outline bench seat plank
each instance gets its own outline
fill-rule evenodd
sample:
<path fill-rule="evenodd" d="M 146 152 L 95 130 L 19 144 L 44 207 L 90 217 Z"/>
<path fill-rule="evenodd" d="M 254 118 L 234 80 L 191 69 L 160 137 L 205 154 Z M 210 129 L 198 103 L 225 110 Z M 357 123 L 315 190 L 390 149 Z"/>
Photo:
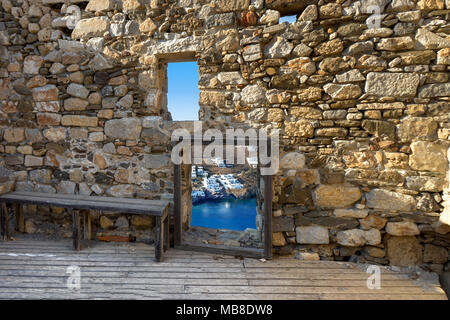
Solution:
<path fill-rule="evenodd" d="M 99 197 L 57 194 L 53 194 L 29 192 L 13 192 L 11 193 L 0 195 L 0 201 L 28 204 L 78 209 L 93 209 L 120 212 L 134 213 L 153 216 L 162 216 L 166 207 L 169 205 L 169 201 L 157 200 L 125 199 L 128 201 L 112 197 Z"/>
<path fill-rule="evenodd" d="M 17 191 L 8 194 L 14 194 L 26 196 L 29 195 L 34 195 L 46 197 L 50 196 L 54 198 L 63 199 L 70 199 L 89 200 L 93 200 L 101 202 L 113 202 L 120 203 L 139 204 L 155 206 L 165 206 L 170 202 L 167 200 L 150 200 L 144 199 L 126 198 L 122 198 L 103 196 L 93 196 L 68 194 L 56 193 L 51 193 L 53 194 L 35 192 Z M 1 194 L 0 197 L 1 200 Z"/>

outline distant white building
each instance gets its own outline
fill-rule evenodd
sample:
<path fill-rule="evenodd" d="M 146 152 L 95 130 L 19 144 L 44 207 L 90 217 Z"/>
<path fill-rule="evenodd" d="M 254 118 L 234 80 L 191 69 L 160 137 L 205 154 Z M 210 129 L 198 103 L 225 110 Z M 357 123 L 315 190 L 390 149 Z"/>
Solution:
<path fill-rule="evenodd" d="M 253 168 L 257 168 L 258 164 L 258 158 L 256 157 L 247 157 L 246 159 L 248 164 Z"/>
<path fill-rule="evenodd" d="M 241 189 L 243 188 L 243 184 L 241 184 L 236 178 L 235 179 L 233 174 L 222 174 L 217 178 L 223 186 L 227 189 Z"/>

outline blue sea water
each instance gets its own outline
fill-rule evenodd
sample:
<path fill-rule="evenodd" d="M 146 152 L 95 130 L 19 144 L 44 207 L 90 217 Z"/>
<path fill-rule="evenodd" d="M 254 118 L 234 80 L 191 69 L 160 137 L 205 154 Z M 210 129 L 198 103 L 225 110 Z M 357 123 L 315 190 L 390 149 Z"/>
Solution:
<path fill-rule="evenodd" d="M 217 201 L 210 201 L 195 205 L 192 206 L 192 218 L 191 225 L 211 228 L 237 230 L 241 231 L 247 228 L 256 228 L 255 220 L 256 216 L 256 198 L 252 198 L 248 199 L 237 199 Z"/>

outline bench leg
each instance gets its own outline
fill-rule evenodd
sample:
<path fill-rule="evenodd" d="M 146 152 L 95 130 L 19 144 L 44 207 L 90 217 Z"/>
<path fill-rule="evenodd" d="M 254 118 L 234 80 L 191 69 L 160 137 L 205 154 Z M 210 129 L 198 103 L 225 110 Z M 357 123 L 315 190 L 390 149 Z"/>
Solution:
<path fill-rule="evenodd" d="M 169 220 L 169 215 L 167 215 L 164 221 L 164 252 L 168 250 L 169 248 L 169 233 L 170 233 L 169 229 L 170 225 Z"/>
<path fill-rule="evenodd" d="M 79 213 L 77 210 L 69 209 L 69 211 L 72 215 L 73 225 L 72 227 L 73 231 L 73 249 L 79 251 L 81 248 L 81 237 L 80 218 Z"/>
<path fill-rule="evenodd" d="M 9 223 L 8 218 L 8 214 L 7 207 L 5 202 L 2 202 L 0 208 L 0 227 L 3 241 L 8 241 L 8 236 L 9 232 L 8 227 Z"/>
<path fill-rule="evenodd" d="M 20 232 L 23 233 L 25 232 L 25 224 L 23 210 L 23 206 L 20 204 L 15 204 L 14 207 L 15 215 L 16 219 L 16 223 L 15 230 Z"/>
<path fill-rule="evenodd" d="M 89 210 L 87 210 L 83 212 L 83 235 L 84 240 L 91 240 L 92 236 L 91 227 L 91 218 Z"/>
<path fill-rule="evenodd" d="M 163 252 L 163 235 L 164 231 L 162 225 L 162 221 L 161 217 L 156 217 L 156 225 L 155 230 L 156 228 L 155 237 L 156 237 L 155 242 L 155 257 L 157 262 L 159 262 L 162 260 Z"/>

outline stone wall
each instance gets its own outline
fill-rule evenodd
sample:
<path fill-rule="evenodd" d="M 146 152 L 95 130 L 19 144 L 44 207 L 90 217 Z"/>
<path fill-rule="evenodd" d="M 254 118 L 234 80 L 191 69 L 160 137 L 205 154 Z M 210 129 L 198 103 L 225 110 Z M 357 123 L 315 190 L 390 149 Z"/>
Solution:
<path fill-rule="evenodd" d="M 274 252 L 281 254 L 300 252 L 298 257 L 344 260 L 348 259 L 395 265 L 424 264 L 437 271 L 448 268 L 449 226 L 438 221 L 443 208 L 443 191 L 448 164 L 447 153 L 450 143 L 450 87 L 448 68 L 450 63 L 449 0 L 425 0 L 298 1 L 292 0 L 178 0 L 124 0 L 3 0 L 0 18 L 1 181 L 0 191 L 27 190 L 163 199 L 171 199 L 173 190 L 169 147 L 170 131 L 178 125 L 172 122 L 167 107 L 166 63 L 173 61 L 196 60 L 199 67 L 200 117 L 206 124 L 223 128 L 243 124 L 258 128 L 281 128 L 281 167 L 274 179 L 273 230 Z M 117 227 L 126 230 L 152 227 L 151 223 L 119 218 L 108 221 L 98 217 L 99 230 Z M 63 214 L 56 210 L 41 215 L 29 213 L 28 220 L 35 221 L 44 216 L 50 222 Z M 278 23 L 281 15 L 298 15 L 295 23 Z M 187 202 L 190 188 L 185 180 L 184 194 Z M 379 15 L 371 16 L 373 4 L 379 8 Z M 76 22 L 76 9 L 81 11 L 81 20 Z M 189 222 L 189 213 L 186 209 L 184 221 Z"/>

